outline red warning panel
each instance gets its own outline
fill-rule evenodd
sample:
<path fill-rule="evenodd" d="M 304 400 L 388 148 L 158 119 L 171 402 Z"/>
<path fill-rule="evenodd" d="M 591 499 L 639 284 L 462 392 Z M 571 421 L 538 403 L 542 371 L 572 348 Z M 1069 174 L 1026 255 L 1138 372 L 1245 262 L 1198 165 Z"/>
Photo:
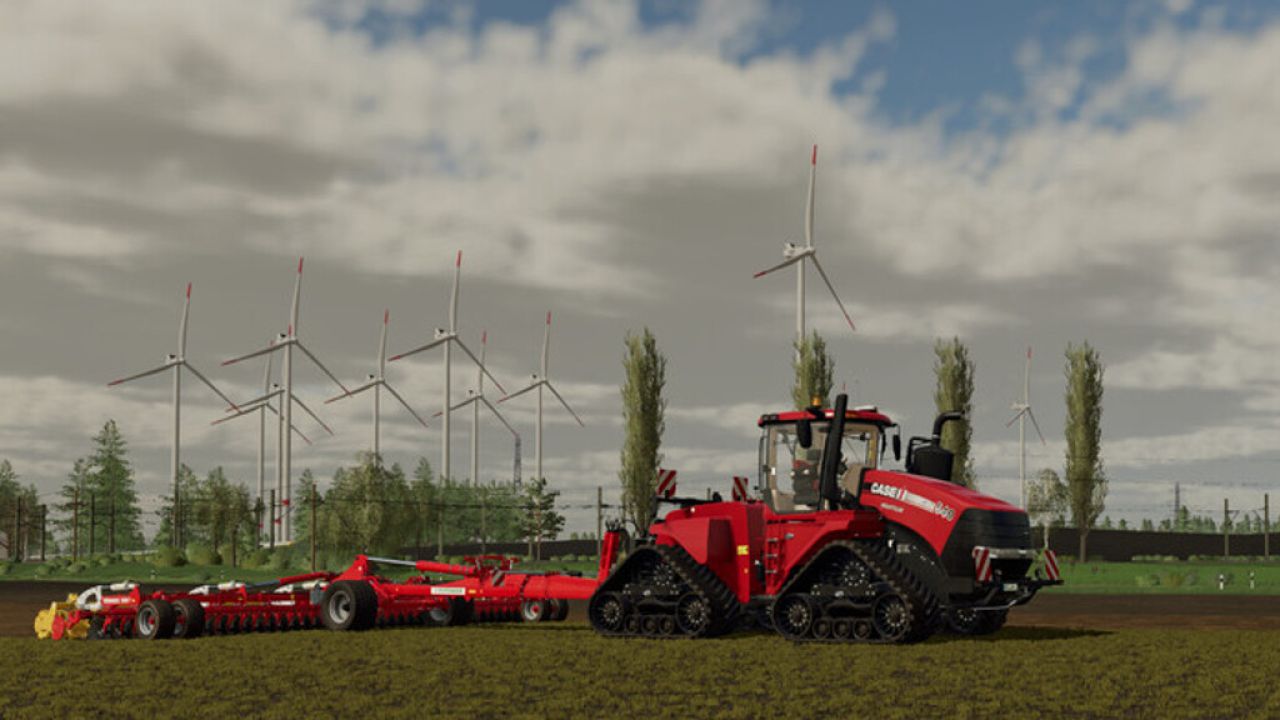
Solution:
<path fill-rule="evenodd" d="M 737 476 L 733 476 L 733 486 L 732 497 L 734 501 L 740 502 L 748 500 L 748 489 L 749 485 L 747 477 Z"/>
<path fill-rule="evenodd" d="M 676 471 L 659 468 L 657 475 L 657 483 L 656 494 L 661 497 L 670 498 L 674 496 L 676 489 Z"/>

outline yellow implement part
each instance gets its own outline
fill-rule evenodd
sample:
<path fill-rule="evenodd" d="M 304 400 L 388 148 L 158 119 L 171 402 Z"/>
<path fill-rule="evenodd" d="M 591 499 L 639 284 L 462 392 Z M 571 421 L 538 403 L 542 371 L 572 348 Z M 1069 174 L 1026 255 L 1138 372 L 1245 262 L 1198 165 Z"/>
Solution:
<path fill-rule="evenodd" d="M 40 611 L 37 615 L 34 622 L 34 629 L 38 639 L 48 639 L 53 637 L 55 623 L 64 624 L 69 614 L 75 610 L 75 602 L 77 594 L 69 594 L 65 602 L 54 602 L 46 609 Z M 62 637 L 70 639 L 80 639 L 86 637 L 88 629 L 88 622 L 83 620 L 70 627 L 63 628 Z"/>

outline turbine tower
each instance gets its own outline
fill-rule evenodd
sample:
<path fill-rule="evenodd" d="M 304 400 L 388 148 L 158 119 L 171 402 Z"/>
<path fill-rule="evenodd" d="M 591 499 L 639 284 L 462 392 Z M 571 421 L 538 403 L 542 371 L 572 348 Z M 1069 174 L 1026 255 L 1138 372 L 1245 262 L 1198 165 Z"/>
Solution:
<path fill-rule="evenodd" d="M 1035 429 L 1041 440 L 1042 444 L 1047 444 L 1034 416 L 1029 400 L 1029 372 L 1032 356 L 1032 348 L 1027 348 L 1024 370 L 1024 389 L 1022 403 L 1013 403 L 1010 408 L 1017 412 L 1006 424 L 1007 428 L 1017 421 L 1019 425 L 1020 462 L 1019 467 L 1021 495 L 1021 506 L 1025 509 L 1027 505 L 1027 499 L 1025 429 L 1026 419 L 1030 418 Z"/>
<path fill-rule="evenodd" d="M 854 323 L 817 258 L 816 249 L 813 244 L 814 198 L 816 175 L 816 167 L 817 145 L 812 148 L 810 177 L 804 228 L 805 243 L 802 247 L 788 241 L 784 246 L 784 261 L 776 265 L 754 274 L 753 278 L 759 278 L 794 264 L 797 270 L 796 303 L 796 331 L 797 343 L 804 343 L 805 336 L 805 260 L 811 261 L 829 290 L 851 330 L 856 331 Z"/>
<path fill-rule="evenodd" d="M 381 464 L 380 441 L 380 391 L 385 388 L 424 428 L 429 426 L 397 391 L 385 380 L 386 354 L 386 345 L 389 321 L 389 309 L 384 311 L 384 318 L 377 357 L 377 374 L 369 374 L 365 383 L 346 393 L 335 396 L 326 400 L 326 404 L 373 389 L 373 422 L 372 451 L 376 462 Z"/>
<path fill-rule="evenodd" d="M 303 264 L 303 258 L 299 258 L 287 333 L 278 337 L 277 341 L 262 349 L 222 362 L 225 367 L 245 360 L 279 351 L 283 353 L 283 388 L 283 398 L 301 403 L 293 393 L 293 350 L 295 346 L 301 351 L 327 376 L 345 392 L 349 390 L 318 359 L 298 338 L 299 303 Z M 292 539 L 290 508 L 291 503 L 292 479 L 291 471 L 292 433 L 284 432 L 284 428 L 292 428 L 292 407 L 294 403 L 282 400 L 280 410 L 281 419 L 280 434 L 283 438 L 282 457 L 277 485 L 283 487 L 283 497 L 280 502 L 284 509 L 283 538 L 286 542 Z M 309 409 L 304 407 L 308 413 L 319 420 Z"/>
<path fill-rule="evenodd" d="M 173 373 L 172 399 L 173 407 L 173 438 L 171 454 L 171 475 L 173 483 L 174 515 L 172 522 L 173 541 L 175 548 L 180 542 L 180 524 L 177 519 L 180 500 L 179 493 L 181 390 L 182 368 L 187 369 L 233 409 L 238 407 L 208 379 L 186 360 L 185 355 L 192 284 L 187 283 L 186 296 L 180 322 L 177 353 L 167 355 L 163 364 L 155 368 L 130 376 L 111 381 L 107 387 L 111 387 L 172 369 Z"/>
<path fill-rule="evenodd" d="M 264 369 L 263 386 L 263 395 L 244 404 L 234 413 L 212 421 L 210 425 L 217 425 L 237 418 L 255 414 L 259 415 L 258 490 L 258 500 L 270 515 L 268 519 L 271 539 L 277 537 L 275 525 L 278 517 L 277 508 L 279 500 L 274 504 L 268 504 L 265 485 L 266 423 L 266 416 L 268 412 L 277 416 L 277 448 L 276 453 L 277 481 L 282 477 L 279 470 L 283 455 L 282 416 L 271 401 L 284 393 L 279 384 L 270 382 L 272 366 L 272 357 L 268 356 Z M 333 431 L 309 410 L 301 400 L 294 398 L 331 436 Z M 309 438 L 295 425 L 291 425 L 293 433 L 298 435 L 308 446 L 312 444 Z M 278 484 L 276 492 L 278 498 L 283 498 L 283 487 Z"/>
<path fill-rule="evenodd" d="M 470 481 L 473 486 L 479 484 L 479 406 L 483 403 L 512 434 L 518 446 L 520 437 L 518 433 L 484 394 L 485 359 L 487 347 L 487 330 L 482 335 L 482 340 L 476 389 L 468 390 L 468 398 L 453 406 L 450 410 L 457 410 L 470 405 L 472 409 L 471 444 L 471 476 Z M 434 415 L 439 416 L 440 412 Z"/>
<path fill-rule="evenodd" d="M 451 470 L 450 465 L 451 347 L 454 342 L 481 368 L 481 372 L 489 377 L 501 391 L 505 392 L 497 379 L 485 369 L 480 361 L 457 335 L 457 307 L 459 292 L 460 266 L 463 252 L 459 250 L 456 257 L 453 283 L 449 309 L 449 330 L 436 328 L 431 342 L 390 358 L 391 362 L 443 345 L 444 360 L 443 371 L 443 399 L 441 413 L 443 417 L 441 478 L 449 479 Z"/>
<path fill-rule="evenodd" d="M 540 374 L 532 375 L 530 384 L 523 388 L 500 399 L 500 403 L 536 389 L 537 393 L 537 407 L 535 441 L 535 464 L 536 472 L 535 479 L 543 479 L 542 455 L 543 445 L 542 435 L 543 419 L 543 387 L 549 390 L 582 427 L 586 426 L 556 389 L 549 379 L 548 371 L 549 343 L 551 324 L 551 312 L 547 311 L 541 359 Z"/>

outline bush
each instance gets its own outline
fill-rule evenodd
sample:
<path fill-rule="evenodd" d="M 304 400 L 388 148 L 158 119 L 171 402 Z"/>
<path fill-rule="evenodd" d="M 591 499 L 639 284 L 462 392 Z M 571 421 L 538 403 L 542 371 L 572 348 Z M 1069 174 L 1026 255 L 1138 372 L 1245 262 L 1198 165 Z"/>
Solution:
<path fill-rule="evenodd" d="M 292 553 L 289 548 L 281 547 L 270 552 L 270 559 L 266 566 L 273 571 L 279 571 L 288 570 L 293 567 L 292 557 Z"/>
<path fill-rule="evenodd" d="M 222 556 L 210 548 L 200 544 L 188 544 L 186 551 L 186 555 L 188 562 L 194 565 L 203 566 L 222 565 Z"/>
<path fill-rule="evenodd" d="M 265 548 L 260 548 L 252 551 L 244 556 L 240 563 L 242 567 L 249 569 L 256 569 L 265 567 L 269 564 L 271 557 L 271 551 Z"/>
<path fill-rule="evenodd" d="M 65 568 L 71 564 L 70 559 L 65 557 L 57 557 L 50 560 L 47 564 L 54 570 L 60 570 Z"/>
<path fill-rule="evenodd" d="M 1161 585 L 1161 580 L 1159 576 L 1155 574 L 1145 574 L 1136 576 L 1135 580 L 1138 587 L 1148 588 L 1151 587 L 1157 587 Z"/>
<path fill-rule="evenodd" d="M 83 572 L 87 569 L 87 564 L 83 561 L 79 561 L 70 564 L 64 571 L 68 574 L 79 574 Z"/>
<path fill-rule="evenodd" d="M 162 547 L 152 555 L 151 560 L 154 567 L 161 568 L 177 567 L 187 564 L 187 559 L 184 553 L 179 549 L 171 547 Z"/>
<path fill-rule="evenodd" d="M 92 558 L 92 566 L 97 567 L 107 567 L 114 563 L 112 556 L 108 555 L 100 555 Z"/>
<path fill-rule="evenodd" d="M 11 570 L 14 564 L 10 562 L 0 562 L 0 576 L 7 575 Z"/>
<path fill-rule="evenodd" d="M 1180 588 L 1184 583 L 1185 577 L 1182 573 L 1176 572 L 1166 572 L 1161 574 L 1159 584 L 1174 588 Z"/>
<path fill-rule="evenodd" d="M 47 577 L 53 572 L 53 568 L 47 563 L 37 567 L 34 572 L 35 577 Z"/>

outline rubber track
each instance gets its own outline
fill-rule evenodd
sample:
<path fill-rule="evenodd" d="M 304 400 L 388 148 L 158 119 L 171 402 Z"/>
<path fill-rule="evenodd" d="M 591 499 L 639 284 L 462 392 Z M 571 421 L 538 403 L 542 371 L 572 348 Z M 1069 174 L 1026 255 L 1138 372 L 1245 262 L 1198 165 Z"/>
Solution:
<path fill-rule="evenodd" d="M 646 553 L 653 553 L 673 570 L 677 576 L 688 588 L 687 592 L 694 592 L 704 600 L 712 610 L 712 621 L 706 630 L 696 635 L 673 634 L 668 636 L 605 630 L 593 624 L 593 629 L 602 635 L 614 637 L 638 637 L 653 638 L 712 637 L 728 633 L 737 628 L 740 605 L 737 598 L 709 568 L 694 561 L 684 549 L 673 546 L 652 545 L 638 548 L 611 575 L 600 587 L 591 599 L 592 605 L 603 593 L 621 593 L 629 579 L 628 568 Z"/>
<path fill-rule="evenodd" d="M 936 597 L 922 582 L 907 570 L 888 547 L 878 541 L 835 541 L 807 563 L 777 598 L 780 599 L 790 592 L 797 580 L 806 579 L 812 569 L 819 563 L 828 561 L 833 547 L 844 547 L 866 565 L 897 594 L 902 597 L 912 618 L 911 628 L 901 639 L 895 640 L 872 639 L 868 640 L 806 637 L 787 637 L 797 642 L 854 643 L 911 643 L 927 639 L 934 631 L 938 622 L 940 606 Z"/>

